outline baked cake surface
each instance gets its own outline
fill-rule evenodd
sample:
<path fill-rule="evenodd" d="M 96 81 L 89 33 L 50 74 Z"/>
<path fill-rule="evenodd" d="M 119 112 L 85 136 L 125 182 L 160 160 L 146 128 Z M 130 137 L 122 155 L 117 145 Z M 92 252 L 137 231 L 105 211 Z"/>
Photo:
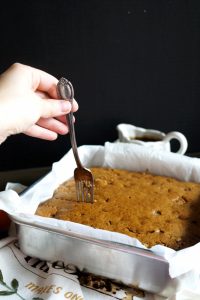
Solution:
<path fill-rule="evenodd" d="M 52 198 L 40 204 L 36 212 L 37 215 L 76 222 L 98 228 L 122 233 L 138 239 L 145 245 L 149 247 L 157 244 L 161 244 L 177 250 L 193 245 L 200 241 L 200 184 L 196 183 L 179 181 L 173 178 L 155 175 L 148 173 L 141 173 L 117 169 L 101 168 L 91 168 L 94 178 L 94 204 L 86 203 L 76 202 L 75 185 L 73 180 L 66 181 L 57 188 Z"/>

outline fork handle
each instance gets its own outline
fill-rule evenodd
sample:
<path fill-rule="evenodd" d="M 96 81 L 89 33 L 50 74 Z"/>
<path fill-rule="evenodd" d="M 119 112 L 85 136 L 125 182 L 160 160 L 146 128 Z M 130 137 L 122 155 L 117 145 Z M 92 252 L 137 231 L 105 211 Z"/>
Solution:
<path fill-rule="evenodd" d="M 66 79 L 62 77 L 59 81 L 57 85 L 57 90 L 60 97 L 66 100 L 70 101 L 71 105 L 73 103 L 74 95 L 74 90 L 72 85 L 71 82 Z M 78 153 L 76 139 L 74 124 L 73 119 L 73 113 L 71 112 L 66 116 L 69 128 L 70 138 L 72 148 L 75 160 L 78 167 L 82 167 L 82 166 Z"/>
<path fill-rule="evenodd" d="M 71 144 L 75 160 L 78 167 L 82 167 L 82 166 L 78 153 L 76 139 L 75 135 L 75 131 L 73 119 L 73 113 L 71 112 L 65 117 L 67 117 L 68 125 L 69 125 L 69 129 Z"/>

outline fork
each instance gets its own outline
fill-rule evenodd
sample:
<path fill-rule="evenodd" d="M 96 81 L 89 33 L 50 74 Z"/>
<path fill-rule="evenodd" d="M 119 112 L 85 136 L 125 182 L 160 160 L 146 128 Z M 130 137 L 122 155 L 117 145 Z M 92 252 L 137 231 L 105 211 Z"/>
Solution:
<path fill-rule="evenodd" d="M 76 191 L 77 201 L 80 201 L 88 203 L 93 203 L 94 185 L 94 181 L 93 176 L 91 171 L 83 166 L 80 160 L 78 153 L 74 124 L 73 119 L 73 113 L 71 112 L 66 116 L 67 118 L 68 125 L 69 127 L 70 139 L 73 152 L 77 167 L 74 171 L 74 178 L 76 187 Z M 57 85 L 58 95 L 63 99 L 68 100 L 72 104 L 74 97 L 74 90 L 72 85 L 70 81 L 69 81 L 63 77 L 59 80 L 59 81 Z"/>

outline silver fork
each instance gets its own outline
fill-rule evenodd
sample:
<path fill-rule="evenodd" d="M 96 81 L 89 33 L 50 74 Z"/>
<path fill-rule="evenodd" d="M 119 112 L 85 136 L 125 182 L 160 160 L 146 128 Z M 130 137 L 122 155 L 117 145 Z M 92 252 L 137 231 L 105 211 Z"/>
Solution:
<path fill-rule="evenodd" d="M 74 178 L 76 186 L 76 189 L 77 201 L 87 202 L 89 203 L 93 203 L 94 183 L 93 176 L 90 170 L 84 167 L 83 166 L 80 160 L 78 153 L 76 140 L 74 124 L 73 119 L 73 113 L 71 112 L 66 116 L 67 118 L 69 128 L 71 144 L 74 156 L 77 166 L 74 171 Z M 68 100 L 72 104 L 74 97 L 74 90 L 72 85 L 71 82 L 66 79 L 62 77 L 59 81 L 57 85 L 57 87 L 58 93 L 62 100 L 63 99 Z"/>

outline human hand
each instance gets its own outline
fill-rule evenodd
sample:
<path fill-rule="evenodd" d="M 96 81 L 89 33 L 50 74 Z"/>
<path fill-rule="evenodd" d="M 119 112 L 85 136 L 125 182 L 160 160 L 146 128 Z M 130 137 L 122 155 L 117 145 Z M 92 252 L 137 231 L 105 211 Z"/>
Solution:
<path fill-rule="evenodd" d="M 74 99 L 72 107 L 69 101 L 58 99 L 57 90 L 57 79 L 46 72 L 24 65 L 17 63 L 15 63 L 0 76 L 0 143 L 4 141 L 9 135 L 23 133 L 33 137 L 49 140 L 55 140 L 59 134 L 64 134 L 68 133 L 68 128 L 65 115 L 71 111 L 75 112 L 79 108 L 77 103 Z"/>

